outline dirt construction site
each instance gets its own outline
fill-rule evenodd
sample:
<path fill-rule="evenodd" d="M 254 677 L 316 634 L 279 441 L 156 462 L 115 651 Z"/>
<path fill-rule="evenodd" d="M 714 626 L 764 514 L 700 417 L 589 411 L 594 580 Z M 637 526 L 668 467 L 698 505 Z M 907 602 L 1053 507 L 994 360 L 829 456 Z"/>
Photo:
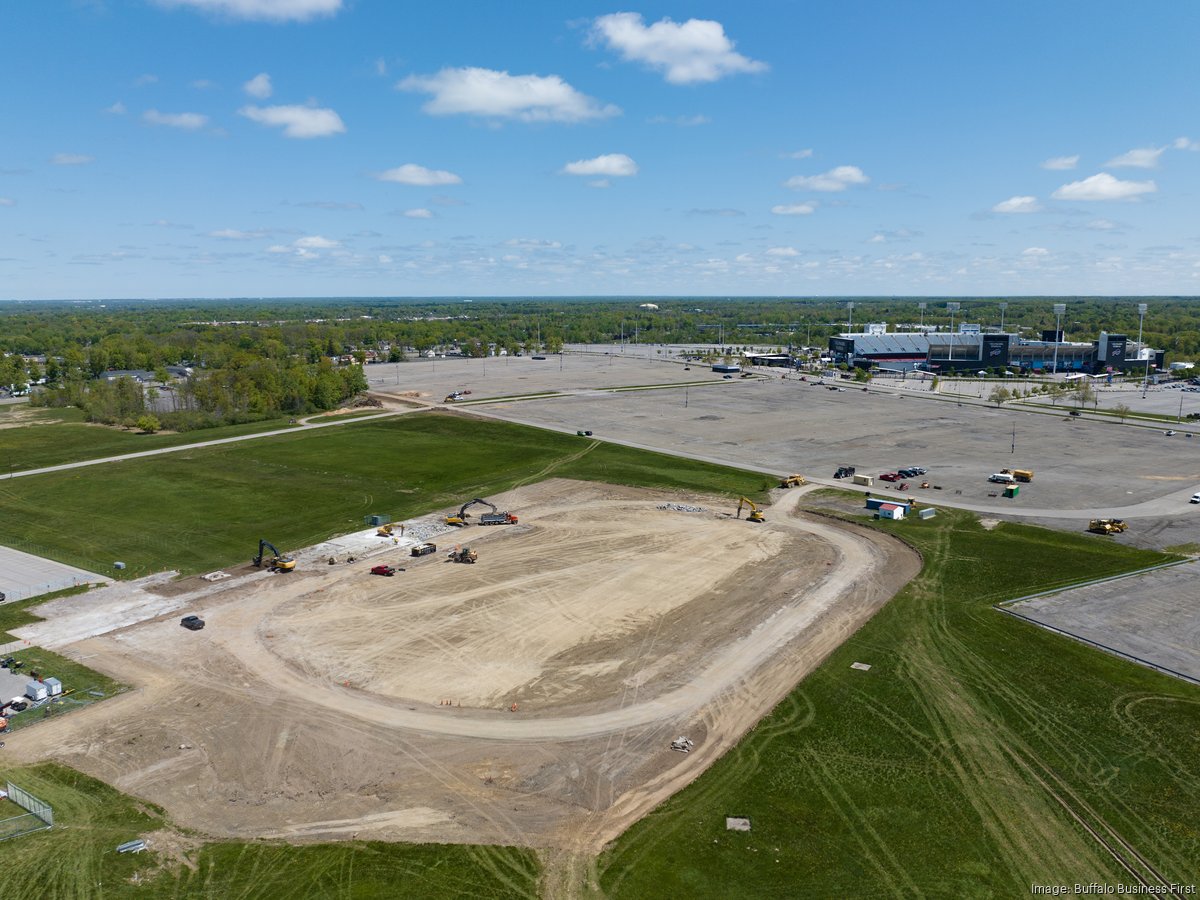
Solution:
<path fill-rule="evenodd" d="M 129 584 L 56 601 L 18 635 L 79 659 L 133 687 L 113 700 L 27 730 L 9 751 L 28 761 L 54 758 L 164 807 L 178 824 L 218 836 L 470 842 L 595 850 L 703 771 L 920 569 L 918 555 L 887 536 L 796 512 L 805 488 L 779 492 L 764 524 L 750 524 L 725 500 L 551 479 L 490 499 L 519 514 L 520 524 L 439 534 L 439 553 L 411 559 L 405 542 L 376 539 L 376 549 L 351 564 L 326 565 L 312 553 L 291 574 L 238 573 L 222 580 L 149 581 L 132 600 Z M 93 613 L 108 590 L 127 592 L 111 606 L 125 613 L 102 620 Z M 455 564 L 444 553 L 459 543 L 478 550 L 477 564 Z M 180 610 L 205 618 L 203 632 L 181 629 Z M 389 578 L 368 574 L 380 562 L 405 569 Z M 677 736 L 691 740 L 690 753 L 670 749 Z"/>

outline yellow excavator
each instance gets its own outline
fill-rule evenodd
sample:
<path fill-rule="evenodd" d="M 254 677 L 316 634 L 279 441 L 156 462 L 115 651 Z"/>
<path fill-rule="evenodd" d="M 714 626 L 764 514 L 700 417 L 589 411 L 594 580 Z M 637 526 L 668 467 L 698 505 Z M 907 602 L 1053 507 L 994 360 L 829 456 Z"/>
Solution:
<path fill-rule="evenodd" d="M 752 500 L 741 496 L 735 517 L 740 519 L 741 514 L 743 507 L 748 506 L 750 511 L 747 516 L 747 522 L 760 523 L 765 522 L 765 518 L 762 512 Z"/>
<path fill-rule="evenodd" d="M 386 523 L 378 528 L 376 535 L 382 537 L 391 537 L 396 532 L 403 536 L 405 525 L 402 523 Z"/>
<path fill-rule="evenodd" d="M 260 539 L 257 556 L 252 559 L 253 565 L 261 568 L 265 564 L 271 571 L 288 572 L 294 571 L 296 564 L 295 558 L 282 555 L 276 547 L 264 539 Z M 266 556 L 267 549 L 272 553 L 271 557 Z"/>

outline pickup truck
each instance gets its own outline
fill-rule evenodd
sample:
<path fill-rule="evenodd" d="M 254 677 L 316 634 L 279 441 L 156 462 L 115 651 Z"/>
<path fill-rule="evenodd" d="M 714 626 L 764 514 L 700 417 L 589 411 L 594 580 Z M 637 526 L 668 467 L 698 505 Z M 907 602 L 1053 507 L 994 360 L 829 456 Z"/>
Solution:
<path fill-rule="evenodd" d="M 370 573 L 374 575 L 387 576 L 394 576 L 396 570 L 392 567 L 387 565 L 377 565 L 371 568 Z"/>

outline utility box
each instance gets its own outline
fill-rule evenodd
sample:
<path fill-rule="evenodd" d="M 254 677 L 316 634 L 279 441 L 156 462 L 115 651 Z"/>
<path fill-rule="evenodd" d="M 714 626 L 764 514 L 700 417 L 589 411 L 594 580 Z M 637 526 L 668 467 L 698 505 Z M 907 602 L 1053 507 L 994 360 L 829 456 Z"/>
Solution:
<path fill-rule="evenodd" d="M 1020 488 L 1016 485 L 1012 485 L 1005 487 L 1003 494 L 1005 498 L 1013 499 L 1018 496 Z"/>
<path fill-rule="evenodd" d="M 63 693 L 62 682 L 58 679 L 53 677 L 49 677 L 44 680 L 44 684 L 48 691 L 50 697 L 58 696 Z"/>
<path fill-rule="evenodd" d="M 24 696 L 30 700 L 35 702 L 47 699 L 48 695 L 48 690 L 45 684 L 37 681 L 30 681 L 26 686 Z"/>
<path fill-rule="evenodd" d="M 373 527 L 378 527 L 389 523 L 391 520 L 389 516 L 381 515 L 370 515 L 366 517 L 366 524 Z"/>
<path fill-rule="evenodd" d="M 873 487 L 874 480 L 872 476 L 864 475 L 856 475 L 858 474 L 852 476 L 852 484 L 870 487 Z"/>

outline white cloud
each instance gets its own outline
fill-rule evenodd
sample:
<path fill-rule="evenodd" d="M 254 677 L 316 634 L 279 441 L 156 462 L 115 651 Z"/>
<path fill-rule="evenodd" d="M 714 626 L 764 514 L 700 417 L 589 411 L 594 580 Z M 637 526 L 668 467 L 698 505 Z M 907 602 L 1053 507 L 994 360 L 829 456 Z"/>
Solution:
<path fill-rule="evenodd" d="M 714 81 L 731 74 L 762 72 L 768 68 L 765 63 L 750 59 L 734 51 L 734 44 L 726 35 L 720 21 L 691 19 L 679 24 L 667 17 L 647 27 L 641 15 L 636 13 L 622 12 L 599 17 L 594 21 L 591 36 L 593 42 L 601 42 L 619 53 L 624 60 L 641 62 L 653 69 L 664 72 L 667 81 L 674 84 L 688 84 Z"/>
<path fill-rule="evenodd" d="M 170 8 L 183 7 L 203 12 L 239 19 L 276 22 L 295 21 L 307 21 L 317 17 L 334 15 L 343 7 L 343 0 L 155 0 L 159 5 Z"/>
<path fill-rule="evenodd" d="M 209 79 L 194 79 L 190 84 L 193 89 L 200 90 L 209 90 L 217 87 L 216 83 Z"/>
<path fill-rule="evenodd" d="M 434 170 L 415 164 L 409 163 L 385 171 L 374 176 L 377 180 L 416 186 L 434 186 L 459 184 L 463 181 L 459 175 L 443 170 Z"/>
<path fill-rule="evenodd" d="M 514 238 L 504 241 L 504 245 L 526 249 L 550 249 L 555 250 L 563 248 L 561 242 L 557 241 L 549 241 L 540 239 L 524 238 Z"/>
<path fill-rule="evenodd" d="M 328 136 L 345 132 L 346 128 L 337 113 L 333 109 L 294 105 L 263 107 L 248 105 L 239 110 L 240 115 L 265 125 L 282 127 L 285 136 L 290 138 L 305 139 Z"/>
<path fill-rule="evenodd" d="M 604 154 L 591 159 L 579 160 L 566 164 L 562 170 L 563 174 L 586 176 L 625 177 L 636 175 L 639 170 L 635 161 L 626 154 Z"/>
<path fill-rule="evenodd" d="M 1158 191 L 1154 181 L 1141 182 L 1120 180 L 1107 173 L 1099 173 L 1083 180 L 1069 183 L 1056 190 L 1052 196 L 1056 199 L 1078 201 L 1135 200 L 1139 195 Z"/>
<path fill-rule="evenodd" d="M 776 205 L 771 208 L 772 213 L 778 215 L 808 215 L 814 212 L 816 208 L 816 202 L 806 202 L 806 203 L 790 205 Z"/>
<path fill-rule="evenodd" d="M 246 231 L 236 229 L 226 228 L 207 233 L 209 237 L 227 240 L 249 240 L 263 237 L 268 233 L 264 230 Z"/>
<path fill-rule="evenodd" d="M 574 122 L 619 115 L 619 108 L 610 104 L 603 105 L 578 91 L 558 76 L 511 75 L 507 72 L 474 67 L 444 69 L 432 76 L 409 76 L 395 86 L 400 90 L 429 94 L 432 98 L 422 108 L 431 115 L 448 115 L 461 114 L 514 119 L 527 122 L 543 121 Z"/>
<path fill-rule="evenodd" d="M 106 113 L 113 115 L 126 115 L 127 109 L 121 101 L 118 101 L 103 110 Z"/>
<path fill-rule="evenodd" d="M 290 248 L 282 245 L 273 245 L 266 249 L 268 253 L 277 254 L 283 254 L 292 252 Z"/>
<path fill-rule="evenodd" d="M 1179 137 L 1172 142 L 1172 148 L 1180 150 L 1200 151 L 1200 142 L 1190 140 L 1188 137 Z"/>
<path fill-rule="evenodd" d="M 661 115 L 653 116 L 647 119 L 647 124 L 666 125 L 664 124 L 675 125 L 681 127 L 692 127 L 711 123 L 711 119 L 707 116 L 700 114 L 689 116 L 682 115 L 674 117 L 669 117 Z"/>
<path fill-rule="evenodd" d="M 870 179 L 857 166 L 839 166 L 824 173 L 812 176 L 795 176 L 785 181 L 785 186 L 799 190 L 804 189 L 825 192 L 839 192 L 845 190 L 848 186 L 868 183 Z"/>
<path fill-rule="evenodd" d="M 1070 170 L 1076 167 L 1080 158 L 1079 155 L 1056 157 L 1045 160 L 1040 164 L 1043 169 L 1052 170 Z"/>
<path fill-rule="evenodd" d="M 0 197 L 0 207 L 11 207 L 15 205 L 15 200 L 11 198 L 7 197 Z"/>
<path fill-rule="evenodd" d="M 587 183 L 589 187 L 600 189 L 604 189 L 611 186 L 611 182 L 606 178 L 602 178 L 591 181 Z"/>
<path fill-rule="evenodd" d="M 789 245 L 785 247 L 774 247 L 767 250 L 766 255 L 777 257 L 795 257 L 799 255 L 799 251 Z"/>
<path fill-rule="evenodd" d="M 329 249 L 339 246 L 339 242 L 319 235 L 301 237 L 293 242 L 293 246 L 301 250 L 324 249 Z"/>
<path fill-rule="evenodd" d="M 423 208 L 415 208 L 404 211 L 403 215 L 408 218 L 421 219 L 429 219 L 433 218 L 433 214 L 429 209 Z"/>
<path fill-rule="evenodd" d="M 1166 148 L 1136 148 L 1109 161 L 1104 165 L 1112 167 L 1157 168 L 1159 158 Z"/>
<path fill-rule="evenodd" d="M 153 108 L 143 113 L 142 120 L 150 124 L 159 125 L 186 130 L 196 130 L 204 127 L 209 121 L 208 117 L 201 114 L 189 112 L 172 114 L 159 112 Z"/>
<path fill-rule="evenodd" d="M 804 159 L 811 158 L 814 152 L 811 148 L 807 148 L 796 151 L 781 154 L 782 158 L 795 159 Z"/>
<path fill-rule="evenodd" d="M 55 165 L 64 166 L 69 166 L 84 165 L 93 162 L 95 158 L 89 155 L 69 153 L 57 153 L 50 158 L 50 162 Z"/>
<path fill-rule="evenodd" d="M 993 212 L 1011 214 L 1039 212 L 1043 208 L 1035 196 L 1014 196 L 991 207 Z"/>
<path fill-rule="evenodd" d="M 1023 256 L 1031 258 L 1039 258 L 1048 256 L 1050 252 L 1047 248 L 1036 247 L 1029 247 L 1022 251 Z"/>
<path fill-rule="evenodd" d="M 258 74 L 244 83 L 242 86 L 243 91 L 248 95 L 260 99 L 267 99 L 273 94 L 273 86 L 269 74 L 264 72 Z"/>
<path fill-rule="evenodd" d="M 1118 226 L 1110 220 L 1099 218 L 1089 222 L 1085 227 L 1091 230 L 1104 231 L 1110 231 L 1118 228 Z"/>
<path fill-rule="evenodd" d="M 159 77 L 154 74 L 147 73 L 138 76 L 133 82 L 135 86 L 145 86 L 159 82 Z"/>

